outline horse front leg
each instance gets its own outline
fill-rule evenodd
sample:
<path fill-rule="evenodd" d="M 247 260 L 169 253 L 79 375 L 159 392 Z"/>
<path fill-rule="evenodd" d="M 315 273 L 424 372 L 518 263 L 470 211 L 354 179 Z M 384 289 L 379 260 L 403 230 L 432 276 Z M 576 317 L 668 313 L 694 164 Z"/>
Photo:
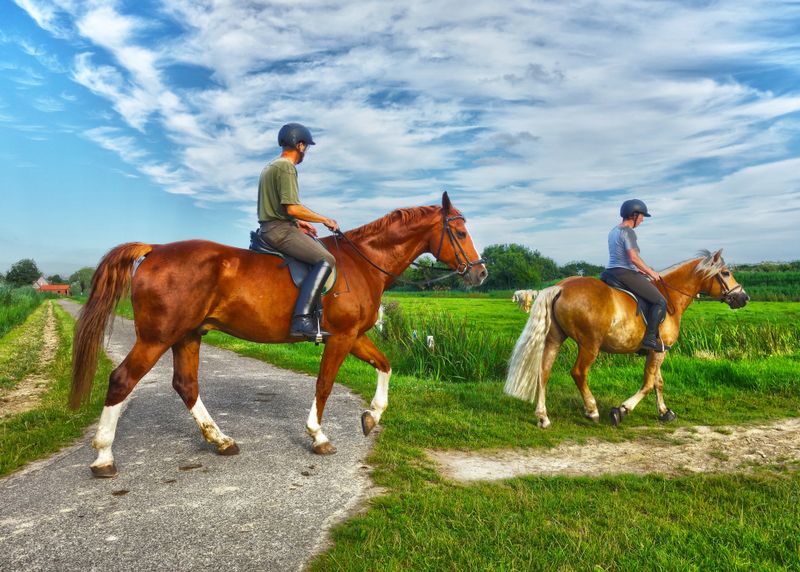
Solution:
<path fill-rule="evenodd" d="M 655 374 L 655 388 L 657 405 L 658 419 L 663 422 L 670 422 L 677 419 L 677 415 L 666 406 L 663 395 L 663 379 L 661 371 L 660 363 Z"/>
<path fill-rule="evenodd" d="M 307 422 L 306 429 L 313 441 L 312 446 L 314 452 L 318 454 L 335 454 L 336 449 L 323 432 L 321 426 L 322 416 L 326 402 L 331 392 L 337 374 L 345 358 L 350 351 L 353 344 L 353 337 L 349 335 L 336 334 L 329 337 L 326 341 L 316 385 L 315 399 L 312 405 Z"/>
<path fill-rule="evenodd" d="M 382 415 L 388 405 L 388 391 L 391 369 L 388 359 L 384 355 L 365 334 L 361 334 L 355 341 L 351 350 L 351 354 L 361 360 L 375 367 L 378 377 L 376 391 L 370 405 L 370 409 L 363 412 L 361 419 L 363 432 L 366 437 L 379 422 Z"/>
<path fill-rule="evenodd" d="M 664 352 L 649 351 L 647 355 L 642 386 L 635 394 L 623 402 L 619 408 L 612 408 L 611 415 L 612 424 L 616 426 L 621 422 L 622 418 L 632 411 L 639 403 L 654 387 L 661 365 L 665 356 Z"/>

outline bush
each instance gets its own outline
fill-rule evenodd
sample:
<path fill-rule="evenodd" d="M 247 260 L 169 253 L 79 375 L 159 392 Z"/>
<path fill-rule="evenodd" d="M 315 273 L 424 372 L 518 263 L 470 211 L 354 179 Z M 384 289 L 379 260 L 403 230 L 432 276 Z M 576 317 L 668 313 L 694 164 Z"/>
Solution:
<path fill-rule="evenodd" d="M 0 338 L 15 326 L 21 324 L 40 303 L 46 296 L 38 293 L 30 286 L 26 286 L 15 288 L 9 284 L 0 285 Z"/>

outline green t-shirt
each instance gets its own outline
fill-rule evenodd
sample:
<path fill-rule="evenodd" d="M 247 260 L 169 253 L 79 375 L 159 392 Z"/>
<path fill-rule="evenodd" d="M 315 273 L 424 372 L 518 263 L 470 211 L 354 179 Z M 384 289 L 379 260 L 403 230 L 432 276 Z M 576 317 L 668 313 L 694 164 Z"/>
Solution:
<path fill-rule="evenodd" d="M 295 204 L 300 204 L 296 167 L 291 161 L 283 157 L 279 157 L 264 168 L 261 173 L 259 181 L 258 198 L 258 222 L 281 220 L 295 220 L 287 213 L 286 205 Z"/>

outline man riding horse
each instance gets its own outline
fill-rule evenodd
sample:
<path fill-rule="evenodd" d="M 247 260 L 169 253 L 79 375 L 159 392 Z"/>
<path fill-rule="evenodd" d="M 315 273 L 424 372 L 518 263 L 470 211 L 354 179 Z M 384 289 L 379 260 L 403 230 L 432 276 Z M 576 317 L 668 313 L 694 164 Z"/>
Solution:
<path fill-rule="evenodd" d="M 667 312 L 667 301 L 654 284 L 662 279 L 659 273 L 653 270 L 642 260 L 634 228 L 638 227 L 646 217 L 650 217 L 646 204 L 638 198 L 624 201 L 620 209 L 621 223 L 611 229 L 608 236 L 609 261 L 605 274 L 609 275 L 636 295 L 648 302 L 649 306 L 646 317 L 646 332 L 641 344 L 642 348 L 662 352 L 669 349 L 659 337 L 659 327 Z"/>
<path fill-rule="evenodd" d="M 281 155 L 262 170 L 259 181 L 258 194 L 258 216 L 261 237 L 277 250 L 312 266 L 302 283 L 290 326 L 290 336 L 312 340 L 320 336 L 324 338 L 330 335 L 317 324 L 317 311 L 321 309 L 320 300 L 324 286 L 335 265 L 334 257 L 316 238 L 316 229 L 311 223 L 318 222 L 323 224 L 334 233 L 339 227 L 335 220 L 318 214 L 302 205 L 299 198 L 298 179 L 296 165 L 301 163 L 309 146 L 315 144 L 309 129 L 298 123 L 288 123 L 281 128 L 278 135 L 278 143 L 282 150 Z"/>

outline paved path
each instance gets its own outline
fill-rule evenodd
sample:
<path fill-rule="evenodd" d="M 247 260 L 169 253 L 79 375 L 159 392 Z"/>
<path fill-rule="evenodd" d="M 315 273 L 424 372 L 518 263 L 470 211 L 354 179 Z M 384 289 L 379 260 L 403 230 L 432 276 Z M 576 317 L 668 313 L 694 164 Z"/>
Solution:
<path fill-rule="evenodd" d="M 242 454 L 232 457 L 218 456 L 202 438 L 200 431 L 171 385 L 172 359 L 170 351 L 137 386 L 119 423 L 114 452 L 120 476 L 109 480 L 94 479 L 88 469 L 95 456 L 90 445 L 93 427 L 77 445 L 0 481 L 0 570 L 77 570 L 274 570 L 300 570 L 325 543 L 327 528 L 346 517 L 367 496 L 370 483 L 364 461 L 373 439 L 362 437 L 359 418 L 365 404 L 341 385 L 335 387 L 326 407 L 323 429 L 339 450 L 334 456 L 314 456 L 304 426 L 314 393 L 314 379 L 204 344 L 201 351 L 200 380 L 201 398 L 221 429 L 239 443 Z M 133 323 L 117 317 L 106 353 L 118 364 L 134 342 Z M 75 316 L 78 305 L 64 301 L 63 306 Z"/>

